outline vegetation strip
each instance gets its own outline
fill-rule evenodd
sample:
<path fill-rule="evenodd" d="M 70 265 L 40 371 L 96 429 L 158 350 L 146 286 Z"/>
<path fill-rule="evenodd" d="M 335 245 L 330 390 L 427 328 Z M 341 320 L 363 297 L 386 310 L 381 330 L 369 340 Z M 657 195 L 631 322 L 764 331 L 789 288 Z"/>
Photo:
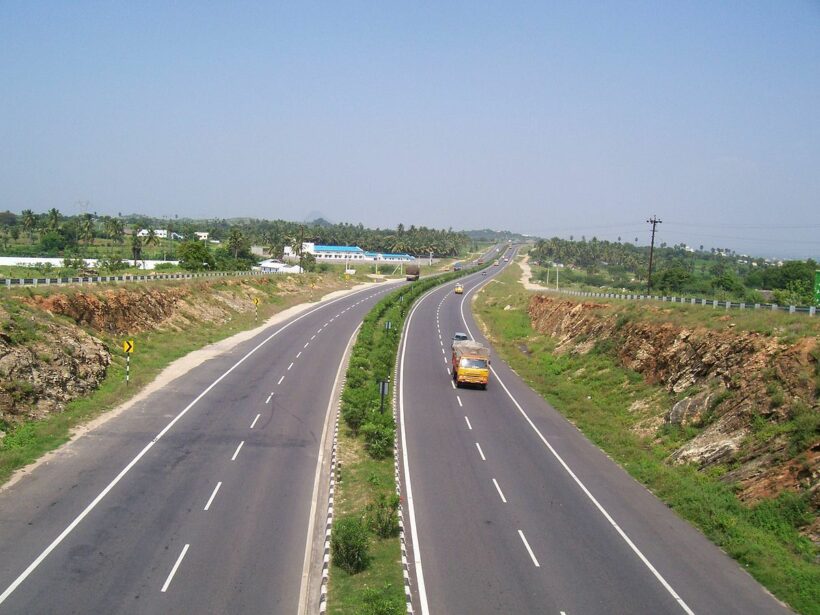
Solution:
<path fill-rule="evenodd" d="M 341 416 L 345 427 L 339 430 L 333 505 L 334 511 L 331 539 L 331 568 L 327 609 L 334 614 L 359 613 L 366 615 L 390 615 L 407 612 L 409 589 L 405 589 L 408 578 L 405 570 L 406 554 L 400 538 L 401 522 L 400 498 L 395 461 L 396 432 L 394 394 L 391 389 L 382 401 L 379 383 L 395 379 L 396 357 L 405 318 L 413 301 L 431 288 L 475 271 L 474 269 L 427 278 L 393 292 L 376 304 L 365 318 L 351 354 L 341 405 Z"/>
<path fill-rule="evenodd" d="M 498 354 L 535 389 L 626 470 L 735 559 L 770 591 L 801 613 L 820 614 L 820 571 L 817 546 L 799 532 L 817 520 L 810 495 L 787 492 L 753 505 L 743 503 L 736 495 L 734 486 L 718 479 L 731 468 L 716 466 L 700 472 L 691 464 L 677 465 L 669 463 L 670 454 L 699 428 L 663 426 L 648 435 L 638 433 L 635 426 L 647 417 L 634 409 L 644 404 L 670 404 L 669 394 L 661 386 L 646 384 L 642 375 L 622 366 L 617 359 L 615 344 L 588 339 L 591 349 L 587 352 L 556 352 L 557 340 L 533 329 L 528 311 L 531 295 L 519 286 L 515 267 L 511 267 L 483 289 L 476 300 L 475 314 Z M 790 437 L 802 447 L 817 441 L 818 428 L 816 414 L 807 426 L 804 413 L 794 420 L 801 423 L 779 429 L 797 429 Z M 626 321 L 633 318 L 650 319 L 661 316 L 641 313 L 639 305 L 615 305 Z M 664 323 L 673 318 L 688 321 L 706 316 L 680 306 L 682 311 L 664 315 Z M 812 324 L 780 314 L 780 327 L 796 327 L 804 334 Z M 752 438 L 770 438 L 773 426 L 765 425 Z M 759 326 L 763 315 L 748 314 L 749 325 Z M 719 321 L 725 329 L 735 324 Z M 766 314 L 766 321 L 777 315 Z M 740 314 L 732 315 L 739 322 Z"/>

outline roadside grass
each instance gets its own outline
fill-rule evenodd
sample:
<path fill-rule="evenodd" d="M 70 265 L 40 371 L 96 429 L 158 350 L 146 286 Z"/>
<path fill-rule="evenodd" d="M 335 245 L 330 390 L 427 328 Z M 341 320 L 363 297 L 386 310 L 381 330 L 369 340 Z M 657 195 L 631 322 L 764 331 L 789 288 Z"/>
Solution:
<path fill-rule="evenodd" d="M 52 414 L 42 420 L 28 421 L 14 425 L 0 425 L 6 435 L 0 442 L 0 484 L 5 483 L 13 473 L 69 440 L 74 429 L 127 401 L 153 380 L 165 368 L 175 360 L 189 353 L 242 331 L 255 327 L 274 314 L 297 304 L 316 299 L 322 294 L 343 287 L 334 276 L 304 278 L 304 285 L 295 292 L 281 293 L 276 284 L 262 284 L 261 279 L 253 287 L 267 296 L 259 306 L 259 320 L 255 322 L 253 310 L 243 312 L 233 311 L 230 321 L 225 323 L 194 323 L 187 329 L 179 331 L 161 329 L 130 335 L 112 336 L 85 328 L 86 332 L 103 341 L 111 355 L 111 363 L 101 386 L 89 395 L 69 402 L 63 412 Z M 35 315 L 33 308 L 22 305 L 8 295 L 1 300 L 3 309 L 17 315 L 26 315 L 21 320 L 32 324 L 31 318 L 52 318 L 43 314 Z M 120 347 L 124 338 L 135 339 L 135 351 L 131 356 L 130 385 L 125 384 L 125 358 Z M 239 291 L 226 283 L 212 286 L 211 290 Z M 41 288 L 16 291 L 30 294 L 49 292 Z M 195 289 L 206 300 L 207 294 Z M 36 321 L 31 329 L 37 332 Z M 82 291 L 72 287 L 72 293 Z"/>
<path fill-rule="evenodd" d="M 643 438 L 632 429 L 642 417 L 629 409 L 637 402 L 656 404 L 669 397 L 661 387 L 646 384 L 640 375 L 622 367 L 606 347 L 595 347 L 588 355 L 554 354 L 555 341 L 530 328 L 527 312 L 529 293 L 515 282 L 521 277 L 516 266 L 501 274 L 498 284 L 488 284 L 475 300 L 475 313 L 496 350 L 521 377 L 634 477 L 735 559 L 771 592 L 801 613 L 820 615 L 820 567 L 817 563 L 818 549 L 797 530 L 815 517 L 808 496 L 789 494 L 749 507 L 735 497 L 732 487 L 718 480 L 721 471 L 699 472 L 692 466 L 673 466 L 666 462 L 667 456 L 695 433 L 663 429 Z M 795 437 L 803 438 L 818 427 L 816 418 L 804 412 L 797 414 L 800 426 Z M 639 306 L 619 302 L 619 310 L 626 308 L 630 318 L 646 318 Z M 678 322 L 703 322 L 705 315 L 686 309 Z M 752 325 L 768 322 L 769 317 L 752 314 Z M 814 323 L 800 323 L 799 331 L 813 331 Z M 661 320 L 662 316 L 651 313 L 648 318 Z"/>

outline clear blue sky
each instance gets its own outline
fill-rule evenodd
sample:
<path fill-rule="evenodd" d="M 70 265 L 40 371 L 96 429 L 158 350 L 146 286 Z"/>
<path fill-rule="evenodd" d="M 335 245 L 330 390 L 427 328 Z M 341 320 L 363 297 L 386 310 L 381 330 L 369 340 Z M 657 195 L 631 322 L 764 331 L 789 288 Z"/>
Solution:
<path fill-rule="evenodd" d="M 383 227 L 399 223 L 458 228 L 494 227 L 545 235 L 649 240 L 646 219 L 656 213 L 663 221 L 659 240 L 799 257 L 820 255 L 820 1 L 776 0 L 769 2 L 332 2 L 279 5 L 269 2 L 3 2 L 0 6 L 0 209 L 77 212 L 85 201 L 92 212 L 207 217 L 249 216 L 298 220 L 317 210 L 330 219 Z"/>

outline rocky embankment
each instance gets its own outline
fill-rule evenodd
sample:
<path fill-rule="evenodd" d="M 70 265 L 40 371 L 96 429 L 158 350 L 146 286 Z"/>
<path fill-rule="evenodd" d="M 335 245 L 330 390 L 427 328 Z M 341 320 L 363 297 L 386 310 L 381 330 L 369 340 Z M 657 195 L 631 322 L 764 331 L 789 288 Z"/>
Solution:
<path fill-rule="evenodd" d="M 669 393 L 658 403 L 653 421 L 636 423 L 635 430 L 647 436 L 667 425 L 681 425 L 691 437 L 669 457 L 671 463 L 692 463 L 701 468 L 722 466 L 723 479 L 738 485 L 738 496 L 749 502 L 773 496 L 785 490 L 810 493 L 816 511 L 820 506 L 820 436 L 817 432 L 818 398 L 818 341 L 816 337 L 788 338 L 735 329 L 732 325 L 715 330 L 700 326 L 689 327 L 663 322 L 663 318 L 635 318 L 604 303 L 571 301 L 537 294 L 530 299 L 529 314 L 534 329 L 557 340 L 557 352 L 585 354 L 597 346 L 616 356 L 622 365 L 641 374 L 647 382 L 662 386 Z M 659 315 L 662 307 L 640 306 Z"/>
<path fill-rule="evenodd" d="M 40 419 L 51 413 L 62 411 L 71 400 L 87 395 L 101 385 L 112 359 L 112 347 L 116 351 L 122 336 L 153 330 L 182 331 L 206 323 L 224 324 L 238 313 L 253 311 L 253 297 L 265 297 L 273 292 L 280 296 L 306 289 L 304 284 L 292 278 L 201 281 L 195 284 L 162 284 L 131 287 L 101 287 L 4 296 L 0 305 L 0 439 L 4 429 L 29 419 Z"/>

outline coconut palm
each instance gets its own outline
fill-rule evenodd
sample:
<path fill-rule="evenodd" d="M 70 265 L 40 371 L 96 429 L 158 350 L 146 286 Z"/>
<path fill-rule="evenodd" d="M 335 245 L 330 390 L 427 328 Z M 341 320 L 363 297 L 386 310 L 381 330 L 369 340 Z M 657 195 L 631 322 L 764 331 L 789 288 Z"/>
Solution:
<path fill-rule="evenodd" d="M 45 228 L 49 231 L 58 231 L 60 222 L 60 214 L 59 210 L 55 208 L 51 208 L 46 215 Z"/>
<path fill-rule="evenodd" d="M 33 239 L 33 231 L 36 226 L 36 218 L 34 213 L 31 209 L 26 209 L 21 212 L 21 224 L 24 230 L 28 235 L 31 242 Z"/>

